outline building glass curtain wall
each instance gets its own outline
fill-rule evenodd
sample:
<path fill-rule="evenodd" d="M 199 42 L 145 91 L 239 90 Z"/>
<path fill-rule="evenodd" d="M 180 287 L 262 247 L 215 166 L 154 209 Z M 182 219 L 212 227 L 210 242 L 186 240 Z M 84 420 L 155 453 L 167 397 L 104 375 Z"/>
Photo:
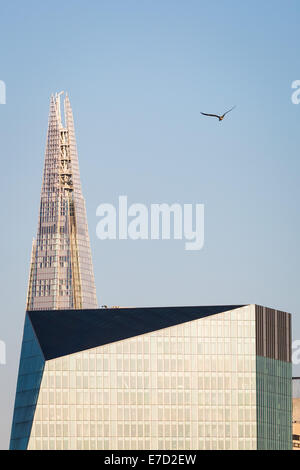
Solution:
<path fill-rule="evenodd" d="M 89 317 L 89 311 L 69 313 L 66 323 L 73 317 L 72 340 L 64 344 L 65 331 L 61 314 L 53 312 L 41 317 L 42 312 L 28 312 L 46 360 L 28 443 L 28 449 L 256 449 L 291 449 L 291 407 L 290 320 L 288 314 L 252 305 L 234 308 L 225 306 L 214 314 L 214 307 L 188 307 L 184 308 L 97 310 Z M 267 357 L 268 347 L 268 320 L 266 311 L 270 317 L 284 318 L 284 328 L 277 320 L 276 333 L 284 336 L 281 353 L 281 360 Z M 46 329 L 51 332 L 55 327 L 61 332 L 54 340 L 49 339 Z M 90 335 L 85 338 L 79 333 L 88 322 L 90 326 Z M 124 324 L 129 325 L 124 332 Z"/>
<path fill-rule="evenodd" d="M 294 377 L 292 381 L 293 394 L 293 449 L 296 450 L 300 450 L 300 377 Z"/>
<path fill-rule="evenodd" d="M 19 371 L 12 428 L 12 435 L 11 446 L 14 448 L 27 448 L 30 433 L 40 389 L 41 382 L 43 375 L 45 361 L 28 316 L 26 315 Z"/>
<path fill-rule="evenodd" d="M 27 310 L 82 308 L 97 308 L 96 294 L 84 198 L 82 194 L 75 136 L 73 116 L 68 95 L 64 98 L 64 111 L 65 119 L 63 124 L 61 108 L 61 93 L 51 97 L 47 139 L 37 235 L 32 247 L 32 255 L 27 298 Z"/>
<path fill-rule="evenodd" d="M 291 391 L 292 383 L 291 379 L 292 371 L 292 364 L 285 362 L 257 356 L 256 366 L 257 376 L 257 404 L 258 426 L 258 447 L 263 450 L 272 449 L 288 449 L 292 439 L 291 434 L 291 422 L 292 410 Z"/>

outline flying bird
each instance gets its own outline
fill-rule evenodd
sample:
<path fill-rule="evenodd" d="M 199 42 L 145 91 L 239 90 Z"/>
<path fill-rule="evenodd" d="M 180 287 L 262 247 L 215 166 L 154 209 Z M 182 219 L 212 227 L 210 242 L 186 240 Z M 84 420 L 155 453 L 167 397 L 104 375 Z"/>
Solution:
<path fill-rule="evenodd" d="M 227 111 L 222 115 L 210 114 L 201 112 L 202 115 L 206 116 L 215 117 L 219 119 L 219 121 L 222 121 L 226 115 L 227 114 L 233 110 L 236 106 L 233 107 Z"/>

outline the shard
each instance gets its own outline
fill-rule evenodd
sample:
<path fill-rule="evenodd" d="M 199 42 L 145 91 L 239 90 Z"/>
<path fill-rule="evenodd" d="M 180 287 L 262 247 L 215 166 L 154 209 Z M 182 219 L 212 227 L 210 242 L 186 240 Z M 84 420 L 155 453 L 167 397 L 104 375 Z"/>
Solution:
<path fill-rule="evenodd" d="M 32 254 L 27 299 L 27 310 L 48 310 L 97 308 L 97 302 L 86 214 L 85 203 L 82 193 L 79 173 L 79 169 L 73 117 L 69 99 L 66 93 L 64 101 L 64 122 L 62 118 L 61 99 L 62 92 L 51 97 L 47 139 L 37 235 L 32 247 Z"/>

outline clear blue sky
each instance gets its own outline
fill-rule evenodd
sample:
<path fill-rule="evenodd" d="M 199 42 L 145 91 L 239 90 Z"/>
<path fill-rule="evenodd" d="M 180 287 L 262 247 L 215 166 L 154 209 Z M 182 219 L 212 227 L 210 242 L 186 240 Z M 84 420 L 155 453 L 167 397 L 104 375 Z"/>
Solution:
<path fill-rule="evenodd" d="M 50 93 L 62 90 L 68 90 L 74 112 L 82 183 L 86 201 L 99 305 L 193 305 L 239 303 L 256 303 L 293 312 L 294 339 L 300 339 L 299 257 L 299 155 L 300 106 L 291 103 L 291 82 L 300 78 L 299 39 L 300 1 L 168 1 L 98 1 L 19 1 L 1 2 L 0 17 L 1 62 L 0 77 L 7 84 L 7 105 L 0 105 L 1 199 L 1 316 L 0 339 L 7 343 L 7 366 L 0 366 L 1 395 L 0 408 L 0 447 L 7 447 L 21 340 L 32 238 L 36 233 Z M 99 241 L 96 237 L 96 207 L 103 202 L 117 203 L 118 195 L 128 195 L 129 203 L 204 203 L 206 209 L 205 248 L 198 252 L 184 251 L 182 241 Z M 199 111 L 221 112 L 234 105 L 238 106 L 222 123 L 200 116 Z"/>

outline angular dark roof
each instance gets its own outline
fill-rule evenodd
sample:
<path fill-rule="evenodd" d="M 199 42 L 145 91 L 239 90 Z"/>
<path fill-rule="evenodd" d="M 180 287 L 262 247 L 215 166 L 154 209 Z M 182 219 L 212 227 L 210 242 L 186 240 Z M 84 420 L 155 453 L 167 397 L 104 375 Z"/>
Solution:
<path fill-rule="evenodd" d="M 226 305 L 228 306 L 172 307 L 99 309 L 77 310 L 55 310 L 27 311 L 45 359 L 48 360 L 107 344 L 172 326 L 223 312 L 239 308 L 245 305 Z"/>

